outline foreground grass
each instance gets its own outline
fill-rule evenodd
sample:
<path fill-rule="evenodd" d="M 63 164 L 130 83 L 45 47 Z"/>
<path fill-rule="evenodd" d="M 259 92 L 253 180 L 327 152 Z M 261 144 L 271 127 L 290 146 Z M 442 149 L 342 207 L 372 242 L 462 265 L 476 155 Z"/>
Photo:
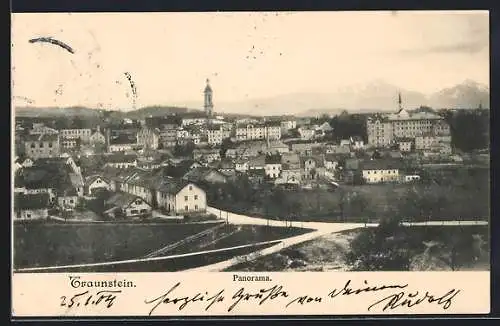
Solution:
<path fill-rule="evenodd" d="M 54 224 L 30 223 L 28 224 L 15 224 L 14 229 L 14 267 L 19 268 L 93 263 L 138 258 L 150 252 L 215 226 L 211 224 L 167 224 L 163 225 L 139 224 Z"/>
<path fill-rule="evenodd" d="M 243 255 L 275 245 L 272 243 L 270 244 L 259 245 L 248 247 L 228 250 L 226 251 L 211 253 L 206 253 L 192 256 L 175 258 L 160 260 L 155 260 L 144 262 L 133 262 L 121 264 L 113 264 L 104 266 L 90 267 L 83 267 L 57 270 L 60 272 L 104 272 L 108 273 L 127 272 L 175 272 L 216 263 L 238 256 Z"/>
<path fill-rule="evenodd" d="M 55 266 L 106 262 L 141 258 L 152 252 L 210 228 L 214 228 L 215 224 L 82 224 L 39 224 L 21 224 L 15 225 L 14 234 L 14 252 L 15 268 Z M 174 255 L 232 247 L 282 239 L 306 233 L 312 231 L 307 229 L 245 225 L 239 226 L 229 224 L 192 242 L 187 243 L 162 254 L 161 256 Z M 164 266 L 159 263 L 147 263 L 156 266 Z M 116 268 L 127 268 L 128 264 Z M 140 268 L 130 264 L 134 270 Z"/>

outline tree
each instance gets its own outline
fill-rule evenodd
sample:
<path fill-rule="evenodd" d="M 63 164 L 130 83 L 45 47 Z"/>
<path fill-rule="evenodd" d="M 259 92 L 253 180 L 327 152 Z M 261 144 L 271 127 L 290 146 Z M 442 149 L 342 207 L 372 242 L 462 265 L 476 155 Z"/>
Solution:
<path fill-rule="evenodd" d="M 456 271 L 465 266 L 473 261 L 476 254 L 474 239 L 472 233 L 461 227 L 459 232 L 445 232 L 445 239 L 446 243 L 444 246 L 449 253 L 442 258 L 443 261 L 448 264 L 452 271 Z"/>
<path fill-rule="evenodd" d="M 346 255 L 346 260 L 348 264 L 352 265 L 354 270 L 365 271 L 400 271 L 409 270 L 410 262 L 410 252 L 406 240 L 401 231 L 399 223 L 400 218 L 394 218 L 382 223 L 375 229 L 370 228 L 362 230 L 350 244 L 350 250 Z"/>

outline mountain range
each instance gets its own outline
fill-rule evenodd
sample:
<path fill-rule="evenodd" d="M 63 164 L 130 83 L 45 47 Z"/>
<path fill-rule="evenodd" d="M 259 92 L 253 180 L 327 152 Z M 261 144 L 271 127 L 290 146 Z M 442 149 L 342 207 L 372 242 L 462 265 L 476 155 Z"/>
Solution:
<path fill-rule="evenodd" d="M 434 93 L 428 94 L 400 88 L 394 85 L 379 80 L 371 83 L 340 88 L 328 93 L 299 93 L 277 96 L 269 98 L 251 100 L 244 102 L 223 103 L 215 104 L 225 112 L 232 112 L 237 110 L 261 115 L 270 114 L 294 114 L 298 116 L 308 116 L 326 113 L 337 114 L 344 110 L 355 112 L 386 111 L 395 111 L 398 107 L 398 93 L 401 93 L 403 106 L 410 109 L 425 106 L 436 108 L 476 108 L 480 105 L 485 108 L 489 108 L 489 88 L 485 85 L 469 80 L 449 88 L 445 88 Z"/>
<path fill-rule="evenodd" d="M 452 87 L 446 88 L 431 94 L 425 94 L 420 92 L 403 89 L 381 80 L 377 80 L 366 84 L 350 86 L 336 89 L 329 93 L 295 93 L 239 102 L 215 102 L 215 109 L 216 113 L 231 114 L 276 115 L 293 114 L 297 116 L 313 116 L 323 114 L 337 114 L 344 110 L 351 112 L 374 112 L 393 111 L 397 109 L 398 94 L 401 93 L 403 107 L 410 109 L 425 106 L 436 108 L 476 108 L 480 105 L 484 108 L 490 108 L 489 87 L 471 80 L 467 80 Z M 200 102 L 193 102 L 180 105 L 162 106 L 152 106 L 132 111 L 114 113 L 118 115 L 135 119 L 140 119 L 150 115 L 159 116 L 174 113 L 200 112 Z M 60 108 L 45 108 L 24 106 L 26 107 L 16 107 L 16 116 L 50 116 L 67 115 L 96 116 L 100 114 L 98 110 L 82 107 Z"/>

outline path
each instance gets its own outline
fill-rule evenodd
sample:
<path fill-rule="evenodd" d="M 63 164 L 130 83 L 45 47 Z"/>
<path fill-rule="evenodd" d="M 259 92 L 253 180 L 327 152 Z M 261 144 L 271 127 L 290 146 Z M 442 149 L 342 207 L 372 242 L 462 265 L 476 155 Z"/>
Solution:
<path fill-rule="evenodd" d="M 293 237 L 284 239 L 279 243 L 273 246 L 245 255 L 232 258 L 228 260 L 213 264 L 187 270 L 189 271 L 208 272 L 223 270 L 242 262 L 251 261 L 265 255 L 276 253 L 288 247 L 295 245 L 332 233 L 356 229 L 362 227 L 376 227 L 379 223 L 337 223 L 315 222 L 297 222 L 293 222 L 292 226 L 311 229 L 315 231 Z M 206 211 L 227 220 L 230 224 L 241 224 L 279 226 L 281 227 L 286 226 L 284 221 L 272 220 L 261 218 L 247 216 L 224 211 L 209 206 Z M 475 225 L 488 225 L 487 221 L 433 221 L 429 222 L 418 222 L 410 223 L 406 222 L 401 224 L 407 226 L 442 226 Z"/>
<path fill-rule="evenodd" d="M 280 251 L 288 247 L 302 243 L 332 233 L 355 229 L 362 227 L 374 227 L 378 225 L 377 223 L 371 223 L 367 224 L 361 223 L 336 223 L 314 222 L 293 222 L 292 226 L 310 229 L 313 229 L 314 231 L 304 234 L 284 239 L 279 243 L 273 246 L 245 255 L 232 258 L 228 260 L 213 264 L 191 269 L 187 271 L 205 272 L 220 271 L 242 262 L 251 261 L 259 257 L 275 253 Z M 277 226 L 281 227 L 285 226 L 285 221 L 271 220 L 253 217 L 222 211 L 216 208 L 208 207 L 207 211 L 218 216 L 232 224 L 261 225 Z"/>

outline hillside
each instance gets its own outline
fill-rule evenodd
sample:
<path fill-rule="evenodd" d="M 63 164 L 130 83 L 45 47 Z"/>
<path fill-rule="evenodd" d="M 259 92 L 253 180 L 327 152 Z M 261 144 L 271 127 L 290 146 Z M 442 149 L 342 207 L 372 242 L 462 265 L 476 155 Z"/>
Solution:
<path fill-rule="evenodd" d="M 281 115 L 314 116 L 325 114 L 335 115 L 344 110 L 364 113 L 386 111 L 393 111 L 397 109 L 397 95 L 401 93 L 404 107 L 412 109 L 422 106 L 427 106 L 438 109 L 443 108 L 477 108 L 480 104 L 484 108 L 490 107 L 488 86 L 469 80 L 451 87 L 443 89 L 431 94 L 426 94 L 410 90 L 402 89 L 381 80 L 377 80 L 370 83 L 350 86 L 332 90 L 330 93 L 294 93 L 259 99 L 252 99 L 242 102 L 222 102 L 215 103 L 215 111 L 225 115 L 246 115 L 250 113 L 255 116 Z M 195 117 L 203 115 L 203 110 L 179 106 L 150 106 L 127 112 L 113 111 L 112 116 L 124 118 L 141 119 L 151 116 L 163 116 L 176 113 Z M 16 111 L 16 116 L 36 116 L 43 117 L 69 115 L 87 117 L 95 117 L 100 115 L 99 110 L 84 107 L 54 108 L 18 107 Z"/>

